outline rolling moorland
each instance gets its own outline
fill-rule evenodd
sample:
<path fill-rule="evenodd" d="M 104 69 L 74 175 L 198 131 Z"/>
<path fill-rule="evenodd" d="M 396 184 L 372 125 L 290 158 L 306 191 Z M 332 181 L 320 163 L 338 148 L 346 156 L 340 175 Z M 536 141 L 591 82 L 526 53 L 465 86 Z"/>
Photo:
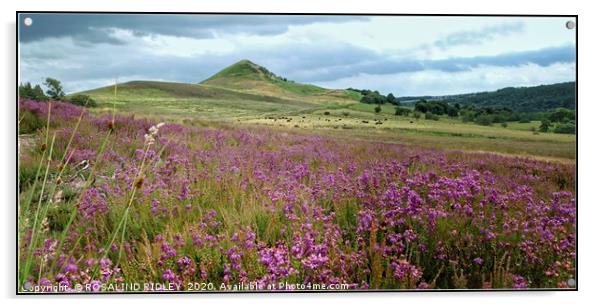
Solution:
<path fill-rule="evenodd" d="M 275 75 L 263 67 L 246 60 L 242 60 L 224 69 L 208 79 L 196 84 L 148 81 L 133 81 L 117 85 L 118 96 L 114 96 L 115 87 L 111 86 L 83 92 L 97 101 L 101 106 L 92 112 L 107 112 L 116 107 L 119 112 L 138 114 L 190 124 L 205 125 L 209 122 L 232 123 L 239 125 L 268 125 L 287 129 L 291 128 L 300 133 L 314 133 L 375 140 L 436 148 L 480 152 L 496 152 L 504 154 L 528 156 L 539 158 L 570 161 L 575 159 L 575 135 L 532 132 L 542 124 L 537 120 L 526 122 L 508 122 L 504 128 L 501 123 L 485 126 L 462 122 L 459 118 L 442 117 L 437 121 L 418 119 L 411 116 L 395 116 L 395 106 L 388 104 L 382 105 L 382 111 L 376 115 L 373 105 L 360 103 L 361 93 L 349 90 L 330 90 L 307 84 L 296 83 Z M 562 84 L 564 90 L 560 99 L 555 103 L 543 103 L 535 110 L 544 111 L 567 105 L 566 85 Z M 527 93 L 513 93 L 508 95 L 512 101 L 530 98 L 535 95 L 527 87 Z M 558 93 L 557 85 L 547 86 L 543 101 L 550 101 L 548 92 Z M 474 97 L 466 103 L 474 103 Z M 458 102 L 457 96 L 453 101 Z"/>
<path fill-rule="evenodd" d="M 332 90 L 286 80 L 245 59 L 197 84 L 144 81 L 134 81 L 79 93 L 93 98 L 98 106 L 87 108 L 64 102 L 19 99 L 19 141 L 18 290 L 61 291 L 197 291 L 407 289 L 488 289 L 575 288 L 576 228 L 575 135 L 538 131 L 546 118 L 481 125 L 452 116 L 401 111 L 391 104 L 375 105 L 361 102 L 365 96 L 356 90 Z M 145 281 L 153 284 L 150 288 L 122 289 L 119 284 Z"/>

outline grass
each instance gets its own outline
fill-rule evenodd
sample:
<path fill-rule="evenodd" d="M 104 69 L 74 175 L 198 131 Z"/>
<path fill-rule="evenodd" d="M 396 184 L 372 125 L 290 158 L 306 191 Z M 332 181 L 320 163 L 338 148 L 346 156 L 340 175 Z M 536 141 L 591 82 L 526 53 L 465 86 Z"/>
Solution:
<path fill-rule="evenodd" d="M 69 278 L 75 283 L 101 279 L 105 282 L 173 281 L 177 273 L 177 282 L 200 281 L 232 282 L 262 279 L 293 282 L 316 281 L 326 274 L 372 288 L 506 288 L 520 285 L 521 275 L 528 278 L 529 286 L 552 288 L 573 277 L 572 245 L 568 244 L 560 255 L 549 252 L 573 232 L 575 135 L 531 132 L 538 122 L 482 126 L 443 116 L 437 121 L 394 115 L 395 106 L 385 104 L 377 115 L 373 105 L 359 103 L 357 93 L 341 90 L 330 90 L 286 81 L 246 60 L 226 69 L 202 84 L 137 81 L 85 92 L 99 103 L 84 120 L 51 120 L 50 103 L 46 121 L 28 116 L 21 119 L 32 123 L 31 143 L 49 144 L 45 151 L 29 145 L 21 153 L 19 220 L 19 284 Z M 395 227 L 388 219 L 399 213 L 389 203 L 410 205 L 416 195 L 425 202 L 420 206 L 446 213 L 433 220 L 429 210 L 421 210 L 398 217 L 404 221 Z M 403 253 L 386 254 L 381 247 L 405 233 L 412 229 L 424 245 L 406 238 Z M 521 240 L 538 241 L 537 256 L 544 261 L 534 266 L 519 247 Z M 517 227 L 529 221 L 538 226 L 561 220 L 566 222 L 551 229 L 553 240 L 544 241 L 536 228 Z M 84 173 L 67 153 L 92 149 L 94 153 Z M 327 248 L 328 252 L 296 257 L 293 247 L 302 239 L 312 246 L 306 252 Z M 271 276 L 268 272 L 283 272 L 281 263 L 269 260 L 269 254 L 285 251 L 289 275 Z M 167 125 L 148 142 L 151 124 L 163 121 L 184 125 Z M 415 277 L 393 269 L 406 263 L 421 273 Z M 50 250 L 36 251 L 50 242 L 65 257 L 60 259 Z M 437 258 L 443 249 L 455 262 Z M 551 268 L 559 272 L 554 278 L 544 275 Z M 108 123 L 96 115 L 113 114 Z M 117 116 L 113 113 L 135 114 L 137 118 Z M 97 191 L 97 198 L 87 198 L 89 191 Z M 493 242 L 488 236 L 489 229 L 497 234 Z M 475 266 L 476 257 L 485 262 L 482 267 Z M 110 270 L 109 261 L 120 270 Z M 505 221 L 515 228 L 505 229 Z"/>
<path fill-rule="evenodd" d="M 319 94 L 329 91 L 324 88 L 309 84 L 304 84 L 286 80 L 277 76 L 263 67 L 248 60 L 242 60 L 230 66 L 229 66 L 201 83 L 207 85 L 212 85 L 220 87 L 233 88 L 243 90 L 250 90 L 253 88 L 246 85 L 250 82 L 262 82 L 266 85 L 270 85 L 300 96 Z"/>
<path fill-rule="evenodd" d="M 297 99 L 301 99 L 310 98 L 314 101 L 320 101 L 324 102 L 321 98 L 327 98 L 334 101 L 357 101 L 361 98 L 355 92 L 344 90 L 331 90 L 310 84 L 305 84 L 296 82 L 279 77 L 265 68 L 248 60 L 242 60 L 217 73 L 199 84 L 220 88 L 224 88 L 249 93 Z"/>
<path fill-rule="evenodd" d="M 505 128 L 499 123 L 486 126 L 463 122 L 457 118 L 442 116 L 437 120 L 417 119 L 411 116 L 395 116 L 395 106 L 387 104 L 381 106 L 382 111 L 376 115 L 374 111 L 375 105 L 359 103 L 359 93 L 346 90 L 328 90 L 316 86 L 285 81 L 264 68 L 249 61 L 244 60 L 227 68 L 199 84 L 191 84 L 151 81 L 133 81 L 118 85 L 120 95 L 114 99 L 114 87 L 106 87 L 85 92 L 99 103 L 99 107 L 92 110 L 96 113 L 110 112 L 115 107 L 118 112 L 138 114 L 170 122 L 196 122 L 205 125 L 227 124 L 248 125 L 263 125 L 302 130 L 311 133 L 331 134 L 346 137 L 376 140 L 434 148 L 478 152 L 494 152 L 503 154 L 528 156 L 537 158 L 570 161 L 575 159 L 575 135 L 536 132 L 539 122 L 535 121 L 528 123 L 509 122 Z"/>
<path fill-rule="evenodd" d="M 470 123 L 463 123 L 459 120 L 443 117 L 437 121 L 418 119 L 410 117 L 388 115 L 357 111 L 352 108 L 340 108 L 327 111 L 317 110 L 307 114 L 302 114 L 272 119 L 268 118 L 252 119 L 246 122 L 264 125 L 277 126 L 283 128 L 306 130 L 310 133 L 316 133 L 338 135 L 345 137 L 376 140 L 442 149 L 494 152 L 505 154 L 520 155 L 549 159 L 574 160 L 575 156 L 575 136 L 571 135 L 548 133 L 533 133 L 529 127 L 539 127 L 538 121 L 526 124 L 511 123 L 505 128 L 498 124 L 490 126 L 482 126 Z M 329 115 L 323 115 L 328 111 Z"/>
<path fill-rule="evenodd" d="M 519 225 L 528 220 L 543 223 L 557 215 L 568 222 L 553 230 L 559 241 L 573 231 L 569 216 L 563 217 L 563 210 L 549 210 L 554 191 L 574 192 L 574 166 L 570 165 L 471 153 L 418 150 L 432 143 L 441 145 L 445 137 L 457 144 L 441 131 L 455 120 L 443 118 L 440 122 L 422 123 L 430 132 L 397 131 L 381 128 L 373 122 L 350 129 L 333 128 L 339 112 L 362 112 L 343 106 L 332 107 L 280 118 L 264 127 L 253 121 L 206 121 L 208 128 L 194 127 L 200 118 L 180 129 L 166 124 L 155 143 L 145 141 L 141 135 L 150 131 L 144 119 L 116 117 L 117 123 L 110 129 L 90 118 L 47 123 L 46 130 L 36 132 L 38 138 L 50 144 L 46 151 L 27 152 L 27 157 L 40 160 L 33 183 L 24 185 L 20 199 L 20 243 L 19 282 L 48 280 L 57 281 L 65 276 L 76 282 L 108 276 L 104 282 L 162 282 L 176 272 L 180 281 L 236 282 L 242 277 L 239 265 L 252 281 L 267 275 L 267 267 L 279 263 L 259 261 L 277 249 L 291 250 L 290 267 L 299 273 L 275 278 L 295 283 L 319 278 L 319 274 L 334 274 L 352 282 L 366 281 L 371 288 L 414 288 L 420 284 L 433 288 L 481 288 L 487 285 L 502 288 L 513 287 L 512 274 L 525 275 L 533 287 L 558 287 L 558 282 L 572 277 L 573 271 L 570 256 L 548 253 L 555 240 L 536 250 L 546 265 L 528 265 L 512 232 L 504 231 L 503 222 Z M 382 220 L 366 229 L 361 216 L 370 208 L 383 211 L 374 218 L 386 217 L 388 198 L 405 193 L 393 191 L 404 187 L 412 188 L 426 202 L 423 206 L 447 212 L 430 225 L 426 210 L 404 220 L 403 227 L 375 227 L 386 223 Z M 71 180 L 78 172 L 78 160 L 57 169 L 65 157 L 63 149 L 94 149 L 96 153 L 81 189 Z M 388 255 L 376 246 L 388 243 L 389 235 L 405 235 L 405 227 L 411 227 L 425 244 L 406 242 L 403 254 Z M 320 257 L 295 258 L 292 247 L 297 240 L 307 235 L 315 241 L 315 250 L 328 249 L 322 256 L 333 260 L 320 264 Z M 91 216 L 86 215 L 84 196 L 87 189 L 102 190 L 107 209 Z M 456 195 L 458 190 L 471 194 L 461 201 L 473 205 L 476 216 L 484 215 L 487 219 L 474 218 L 450 206 L 450 199 L 436 195 Z M 420 279 L 394 276 L 391 263 L 404 260 L 422 270 Z M 51 252 L 31 253 L 35 248 L 54 240 L 68 261 L 58 261 Z M 499 235 L 495 240 L 510 244 L 508 248 L 498 250 L 496 242 L 484 240 L 483 227 L 492 227 Z M 323 128 L 302 129 L 291 126 L 294 120 L 310 120 Z M 456 266 L 436 258 L 442 247 L 453 257 L 459 257 Z M 116 274 L 97 262 L 86 263 L 89 259 L 110 261 L 122 270 Z M 544 271 L 563 260 L 558 277 L 544 277 Z M 541 236 L 534 228 L 520 233 L 526 241 Z M 196 264 L 196 275 L 187 273 L 190 268 L 181 264 L 182 256 Z M 394 118 L 381 113 L 376 121 L 404 121 L 410 118 Z M 51 197 L 56 191 L 69 191 L 70 197 Z M 473 264 L 476 257 L 484 258 L 485 263 L 482 269 Z M 522 209 L 532 198 L 536 200 L 528 213 Z M 500 201 L 494 205 L 483 205 L 482 199 L 495 202 L 499 193 Z M 381 142 L 393 141 L 417 146 L 398 146 Z M 480 141 L 480 137 L 455 136 L 459 139 Z M 24 200 L 35 193 L 37 197 L 30 206 Z M 70 134 L 55 133 L 67 127 L 74 128 Z M 524 185 L 533 189 L 533 196 L 519 188 Z M 77 273 L 66 267 L 69 263 L 77 264 Z M 250 248 L 245 246 L 249 233 L 252 237 Z M 172 247 L 178 256 L 168 256 Z M 226 267 L 234 273 L 226 278 Z M 485 180 L 472 178 L 476 172 Z M 517 128 L 512 133 L 529 133 Z M 487 129 L 509 129 L 498 127 L 483 127 Z M 46 218 L 52 227 L 44 227 Z M 184 117 L 170 117 L 177 121 Z"/>

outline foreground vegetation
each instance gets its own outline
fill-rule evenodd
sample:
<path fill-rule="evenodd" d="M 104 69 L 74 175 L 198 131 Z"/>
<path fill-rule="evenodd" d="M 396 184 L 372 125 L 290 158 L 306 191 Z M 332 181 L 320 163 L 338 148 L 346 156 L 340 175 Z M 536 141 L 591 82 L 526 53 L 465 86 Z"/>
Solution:
<path fill-rule="evenodd" d="M 172 117 L 183 124 L 162 124 L 151 119 L 105 113 L 101 107 L 91 113 L 69 103 L 20 101 L 20 127 L 28 127 L 27 134 L 20 137 L 19 196 L 19 287 L 62 285 L 71 292 L 80 284 L 92 285 L 89 291 L 103 290 L 107 284 L 145 281 L 159 283 L 167 289 L 190 290 L 190 282 L 203 282 L 206 290 L 230 290 L 242 283 L 252 282 L 259 289 L 280 289 L 284 281 L 298 289 L 307 284 L 347 284 L 350 289 L 477 288 L 565 288 L 575 275 L 575 164 L 487 154 L 432 149 L 376 140 L 366 140 L 402 125 L 420 125 L 424 128 L 399 130 L 415 133 L 422 141 L 444 129 L 463 134 L 472 128 L 476 139 L 497 135 L 510 143 L 520 140 L 537 144 L 571 144 L 573 136 L 531 132 L 524 126 L 494 129 L 450 121 L 427 121 L 395 116 L 393 106 L 383 106 L 378 125 L 367 120 L 375 115 L 361 110 L 361 104 L 330 106 L 329 111 L 292 103 L 283 107 L 298 113 L 294 119 L 249 117 L 248 122 L 264 121 L 269 127 L 244 125 L 240 122 L 205 122 L 189 119 L 183 114 Z M 327 133 L 293 127 L 311 119 L 310 124 L 324 121 Z M 345 112 L 354 113 L 354 118 L 342 124 Z M 372 134 L 364 140 L 349 131 Z M 335 129 L 332 123 L 340 127 L 356 125 L 363 128 Z M 341 131 L 342 135 L 330 135 L 330 131 Z"/>

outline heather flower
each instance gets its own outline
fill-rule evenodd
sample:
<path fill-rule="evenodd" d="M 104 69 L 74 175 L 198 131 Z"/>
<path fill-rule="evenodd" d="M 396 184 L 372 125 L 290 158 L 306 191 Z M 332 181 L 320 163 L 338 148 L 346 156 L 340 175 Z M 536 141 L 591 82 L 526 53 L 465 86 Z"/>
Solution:
<path fill-rule="evenodd" d="M 117 240 L 105 250 L 108 235 L 118 226 L 113 217 L 123 211 L 122 200 L 127 198 L 133 185 L 142 188 L 131 208 L 127 231 L 132 224 L 154 237 L 150 244 L 141 236 L 126 233 L 120 262 L 151 263 L 135 274 L 168 282 L 196 281 L 219 282 L 215 277 L 222 276 L 224 283 L 254 281 L 263 286 L 281 281 L 349 284 L 353 287 L 369 289 L 378 281 L 378 287 L 434 288 L 442 284 L 463 288 L 472 286 L 481 277 L 483 289 L 501 284 L 520 288 L 556 285 L 565 288 L 567 276 L 574 276 L 576 206 L 574 192 L 574 166 L 514 157 L 444 151 L 377 142 L 349 142 L 328 136 L 304 135 L 253 127 L 212 128 L 156 124 L 148 119 L 117 115 L 111 125 L 114 133 L 90 188 L 84 189 L 78 172 L 86 172 L 94 166 L 99 132 L 106 131 L 110 115 L 95 116 L 86 113 L 83 124 L 67 154 L 71 159 L 61 186 L 73 186 L 78 213 L 60 251 L 54 235 L 56 215 L 40 220 L 41 236 L 33 254 L 32 284 L 114 283 L 124 280 L 120 268 L 108 258 L 89 258 L 107 253 L 115 260 L 120 246 Z M 60 130 L 83 110 L 61 105 L 58 111 L 66 120 L 51 119 L 51 132 L 58 131 L 55 145 L 66 146 L 71 130 Z M 503 283 L 489 281 L 492 272 L 485 259 L 505 260 L 502 269 L 522 275 L 502 275 Z M 45 115 L 48 104 L 23 101 L 23 107 Z M 25 231 L 22 244 L 25 250 L 33 237 Z M 65 189 L 56 205 L 69 204 Z M 153 150 L 156 143 L 167 144 L 161 154 Z M 50 275 L 49 266 L 55 259 L 57 269 Z M 31 229 L 32 220 L 25 219 L 24 228 Z M 139 176 L 141 161 L 145 161 L 144 173 Z M 511 257 L 500 257 L 506 250 Z M 380 271 L 380 280 L 373 278 Z"/>
<path fill-rule="evenodd" d="M 523 277 L 519 275 L 514 275 L 512 276 L 513 284 L 513 288 L 518 289 L 523 289 L 528 287 L 528 283 L 526 279 Z"/>
<path fill-rule="evenodd" d="M 361 211 L 358 213 L 358 225 L 359 223 L 358 231 L 363 232 L 370 231 L 370 230 L 372 226 L 372 222 L 374 218 L 374 214 L 370 209 L 366 209 Z"/>
<path fill-rule="evenodd" d="M 405 280 L 406 278 L 417 279 L 422 276 L 422 271 L 415 266 L 410 264 L 407 260 L 398 260 L 391 262 L 391 267 L 393 271 L 394 277 L 401 280 Z"/>
<path fill-rule="evenodd" d="M 177 254 L 176 250 L 171 247 L 169 243 L 165 242 L 162 242 L 161 247 L 162 254 L 161 255 L 161 260 L 164 260 L 169 258 L 173 258 L 177 256 Z"/>
<path fill-rule="evenodd" d="M 302 263 L 305 268 L 310 270 L 314 270 L 326 264 L 329 260 L 329 258 L 321 255 L 319 254 L 313 254 L 308 257 L 302 260 Z"/>
<path fill-rule="evenodd" d="M 162 275 L 163 280 L 167 282 L 174 283 L 177 281 L 177 277 L 173 271 L 169 269 L 165 269 Z"/>
<path fill-rule="evenodd" d="M 255 245 L 255 241 L 256 237 L 255 232 L 249 230 L 249 231 L 246 232 L 245 243 L 245 248 L 249 250 L 250 249 L 252 249 Z"/>
<path fill-rule="evenodd" d="M 71 263 L 67 265 L 64 270 L 69 273 L 74 273 L 78 272 L 78 268 L 76 264 Z"/>
<path fill-rule="evenodd" d="M 85 191 L 81 202 L 79 206 L 79 211 L 85 218 L 90 219 L 94 217 L 99 214 L 102 214 L 108 211 L 108 205 L 107 200 L 105 195 L 102 191 L 97 188 L 91 188 Z"/>
<path fill-rule="evenodd" d="M 93 292 L 97 292 L 101 290 L 102 284 L 102 282 L 97 280 L 93 280 L 91 281 L 90 282 L 90 287 Z"/>

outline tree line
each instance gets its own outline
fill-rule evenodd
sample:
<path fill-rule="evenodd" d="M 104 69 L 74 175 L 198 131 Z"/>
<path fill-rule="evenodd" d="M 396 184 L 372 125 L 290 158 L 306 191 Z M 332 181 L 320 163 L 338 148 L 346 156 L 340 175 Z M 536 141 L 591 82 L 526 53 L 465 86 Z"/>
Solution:
<path fill-rule="evenodd" d="M 570 134 L 574 134 L 576 126 L 576 115 L 574 110 L 560 107 L 550 111 L 544 112 L 517 112 L 508 107 L 480 107 L 472 105 L 460 105 L 459 103 L 449 104 L 443 101 L 429 101 L 422 99 L 415 104 L 414 108 L 414 112 L 424 113 L 425 119 L 430 119 L 437 120 L 439 116 L 445 115 L 454 118 L 460 117 L 463 122 L 473 122 L 480 125 L 490 125 L 496 123 L 506 126 L 508 122 L 530 123 L 533 120 L 540 120 L 542 125 L 538 128 L 542 132 L 549 132 Z"/>
<path fill-rule="evenodd" d="M 368 104 L 376 104 L 381 105 L 387 103 L 393 104 L 394 105 L 398 105 L 398 103 L 395 96 L 390 92 L 387 96 L 380 94 L 378 90 L 372 91 L 373 90 L 361 89 L 363 90 L 352 88 L 348 88 L 347 90 L 353 91 L 361 94 L 362 96 L 360 102 Z"/>
<path fill-rule="evenodd" d="M 20 84 L 18 89 L 19 97 L 25 99 L 30 99 L 38 101 L 46 101 L 48 100 L 63 101 L 77 105 L 83 106 L 94 107 L 97 105 L 96 101 L 87 95 L 81 94 L 67 96 L 60 81 L 56 79 L 48 77 L 45 80 L 43 84 L 46 89 L 45 92 L 39 84 L 32 85 L 30 82 L 22 83 Z"/>
<path fill-rule="evenodd" d="M 561 83 L 528 87 L 510 87 L 488 92 L 481 92 L 455 95 L 441 96 L 398 97 L 395 99 L 401 104 L 409 104 L 421 99 L 445 101 L 451 104 L 472 105 L 484 108 L 488 107 L 495 108 L 508 107 L 516 112 L 525 113 L 532 113 L 552 111 L 558 108 L 575 109 L 576 103 L 576 91 L 575 82 L 567 82 Z"/>

